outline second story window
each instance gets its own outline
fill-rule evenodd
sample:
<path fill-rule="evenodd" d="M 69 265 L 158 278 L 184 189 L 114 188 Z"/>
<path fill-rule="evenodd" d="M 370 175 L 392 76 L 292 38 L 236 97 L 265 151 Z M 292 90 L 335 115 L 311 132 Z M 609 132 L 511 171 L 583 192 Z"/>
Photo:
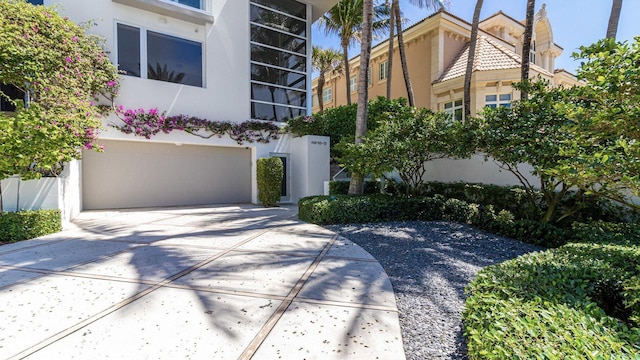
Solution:
<path fill-rule="evenodd" d="M 350 79 L 349 83 L 350 85 L 350 91 L 352 92 L 356 92 L 357 90 L 357 76 L 352 76 Z"/>
<path fill-rule="evenodd" d="M 330 87 L 327 88 L 323 89 L 323 95 L 322 93 L 323 103 L 326 103 L 324 104 L 331 102 L 333 98 L 332 95 L 332 88 Z"/>
<path fill-rule="evenodd" d="M 535 64 L 536 62 L 536 42 L 534 39 L 531 44 L 530 52 L 529 56 L 530 58 L 530 62 Z"/>
<path fill-rule="evenodd" d="M 379 80 L 384 80 L 388 78 L 388 72 L 389 70 L 388 61 L 387 61 L 380 63 L 379 74 Z"/>
<path fill-rule="evenodd" d="M 125 75 L 201 87 L 203 86 L 203 51 L 201 43 L 161 33 L 122 24 L 117 24 L 117 55 L 119 68 Z M 146 59 L 146 66 L 142 66 L 142 59 Z M 146 43 L 146 47 L 141 45 Z"/>
<path fill-rule="evenodd" d="M 500 106 L 509 108 L 511 105 L 511 94 L 501 94 L 497 95 L 486 95 L 485 100 L 485 106 L 493 108 L 496 108 Z"/>
<path fill-rule="evenodd" d="M 443 112 L 451 116 L 452 120 L 458 121 L 462 121 L 463 119 L 463 101 L 461 100 L 457 100 L 443 104 Z"/>

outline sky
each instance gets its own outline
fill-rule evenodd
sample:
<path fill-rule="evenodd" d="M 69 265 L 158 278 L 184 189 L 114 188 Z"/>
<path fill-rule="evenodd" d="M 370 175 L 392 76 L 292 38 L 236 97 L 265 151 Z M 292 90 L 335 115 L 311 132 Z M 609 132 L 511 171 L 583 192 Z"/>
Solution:
<path fill-rule="evenodd" d="M 581 62 L 573 59 L 570 54 L 578 50 L 580 46 L 592 44 L 605 36 L 610 13 L 612 0 L 549 0 L 543 1 L 537 0 L 536 5 L 536 12 L 546 3 L 547 14 L 551 24 L 555 43 L 564 49 L 562 55 L 556 59 L 556 68 L 562 68 L 575 73 Z M 640 0 L 624 0 L 618 28 L 617 41 L 632 40 L 634 36 L 640 35 Z M 481 20 L 501 10 L 506 14 L 518 20 L 525 20 L 526 0 L 484 0 Z M 449 12 L 471 23 L 476 0 L 450 0 Z M 414 5 L 408 0 L 400 0 L 400 6 L 404 16 L 411 21 L 405 28 L 432 14 L 433 10 L 420 8 Z M 339 50 L 339 39 L 335 36 L 327 36 L 315 23 L 313 27 L 312 38 L 313 44 L 326 48 L 330 47 Z M 358 54 L 361 46 L 357 45 L 350 48 L 350 54 Z"/>

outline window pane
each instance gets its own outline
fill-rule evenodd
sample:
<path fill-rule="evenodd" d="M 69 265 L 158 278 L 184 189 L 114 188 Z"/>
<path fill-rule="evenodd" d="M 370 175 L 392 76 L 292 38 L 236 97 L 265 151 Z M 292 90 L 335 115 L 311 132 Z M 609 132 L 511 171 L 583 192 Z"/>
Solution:
<path fill-rule="evenodd" d="M 196 86 L 202 86 L 202 45 L 196 42 L 154 32 L 148 31 L 147 36 L 148 78 L 158 80 Z"/>
<path fill-rule="evenodd" d="M 43 0 L 28 0 L 28 2 L 34 5 L 43 5 Z"/>
<path fill-rule="evenodd" d="M 252 100 L 257 100 L 301 107 L 306 107 L 306 92 L 285 89 L 273 86 L 252 83 L 251 86 L 252 96 Z"/>
<path fill-rule="evenodd" d="M 264 82 L 272 84 L 306 90 L 306 75 L 287 71 L 267 66 L 252 64 L 251 67 L 251 80 Z"/>
<path fill-rule="evenodd" d="M 289 108 L 289 107 L 280 106 L 273 104 L 266 104 L 251 102 L 251 115 L 252 119 L 275 121 L 285 121 L 292 118 L 304 115 L 306 115 L 306 109 Z"/>
<path fill-rule="evenodd" d="M 306 20 L 306 5 L 292 0 L 253 0 L 252 2 L 289 14 Z"/>
<path fill-rule="evenodd" d="M 455 100 L 455 104 L 456 108 L 458 106 L 462 106 L 462 100 L 457 100 L 456 102 Z"/>
<path fill-rule="evenodd" d="M 451 109 L 453 107 L 453 103 L 449 102 L 450 103 L 445 103 L 444 105 L 444 109 Z"/>
<path fill-rule="evenodd" d="M 487 95 L 486 97 L 486 101 L 497 101 L 497 95 Z"/>
<path fill-rule="evenodd" d="M 4 111 L 13 112 L 16 108 L 14 104 L 4 97 L 7 96 L 8 97 L 13 100 L 24 100 L 24 92 L 12 85 L 0 84 L 0 91 L 6 95 L 4 96 L 0 96 L 0 111 Z"/>
<path fill-rule="evenodd" d="M 250 21 L 272 28 L 284 31 L 301 36 L 306 36 L 306 22 L 278 13 L 264 9 L 252 4 L 251 8 Z"/>
<path fill-rule="evenodd" d="M 122 24 L 117 24 L 117 36 L 118 66 L 119 70 L 123 71 L 125 75 L 140 77 L 140 29 Z"/>
<path fill-rule="evenodd" d="M 511 94 L 500 94 L 499 97 L 500 101 L 510 101 L 511 99 Z"/>
<path fill-rule="evenodd" d="M 251 44 L 251 60 L 281 67 L 306 72 L 306 58 L 301 56 L 294 55 L 283 51 L 280 51 L 262 46 Z"/>
<path fill-rule="evenodd" d="M 305 55 L 306 53 L 306 41 L 302 39 L 255 25 L 251 25 L 251 40 L 255 42 L 268 45 Z"/>
<path fill-rule="evenodd" d="M 170 1 L 174 1 L 184 5 L 190 6 L 198 9 L 202 9 L 200 0 L 172 0 Z"/>
<path fill-rule="evenodd" d="M 454 119 L 455 120 L 461 121 L 463 117 L 462 111 L 463 110 L 459 108 L 455 110 Z"/>

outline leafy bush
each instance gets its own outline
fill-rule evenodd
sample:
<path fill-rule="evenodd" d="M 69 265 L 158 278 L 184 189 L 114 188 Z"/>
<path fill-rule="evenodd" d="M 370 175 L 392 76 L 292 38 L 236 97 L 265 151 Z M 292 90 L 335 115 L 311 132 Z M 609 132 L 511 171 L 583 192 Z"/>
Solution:
<path fill-rule="evenodd" d="M 348 195 L 349 181 L 331 181 L 329 184 L 329 195 Z M 364 194 L 375 194 L 380 193 L 380 183 L 376 181 L 365 181 L 364 188 Z"/>
<path fill-rule="evenodd" d="M 277 157 L 266 157 L 257 160 L 257 174 L 258 196 L 259 201 L 266 207 L 270 207 L 275 206 L 280 201 L 282 190 L 283 168 L 283 164 L 281 159 Z"/>
<path fill-rule="evenodd" d="M 37 210 L 33 211 L 7 212 L 0 212 L 0 241 L 5 242 L 15 242 L 34 238 L 57 232 L 62 230 L 61 219 L 61 214 L 59 210 Z"/>
<path fill-rule="evenodd" d="M 592 359 L 631 358 L 640 352 L 639 304 L 640 294 L 639 288 L 640 247 L 630 246 L 584 243 L 566 245 L 560 248 L 531 254 L 484 269 L 468 287 L 469 296 L 463 315 L 470 359 L 534 358 L 571 358 Z"/>

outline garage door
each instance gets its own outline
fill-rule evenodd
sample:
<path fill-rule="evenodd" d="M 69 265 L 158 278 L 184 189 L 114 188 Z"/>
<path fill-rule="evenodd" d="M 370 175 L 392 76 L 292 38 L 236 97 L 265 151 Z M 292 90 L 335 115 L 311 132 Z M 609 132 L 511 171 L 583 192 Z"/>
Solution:
<path fill-rule="evenodd" d="M 251 201 L 251 157 L 249 149 L 204 146 L 182 145 L 121 141 L 101 140 L 105 148 L 104 154 L 91 151 L 84 151 L 82 164 L 83 182 L 83 209 L 98 209 L 212 204 L 219 203 L 245 203 Z"/>

